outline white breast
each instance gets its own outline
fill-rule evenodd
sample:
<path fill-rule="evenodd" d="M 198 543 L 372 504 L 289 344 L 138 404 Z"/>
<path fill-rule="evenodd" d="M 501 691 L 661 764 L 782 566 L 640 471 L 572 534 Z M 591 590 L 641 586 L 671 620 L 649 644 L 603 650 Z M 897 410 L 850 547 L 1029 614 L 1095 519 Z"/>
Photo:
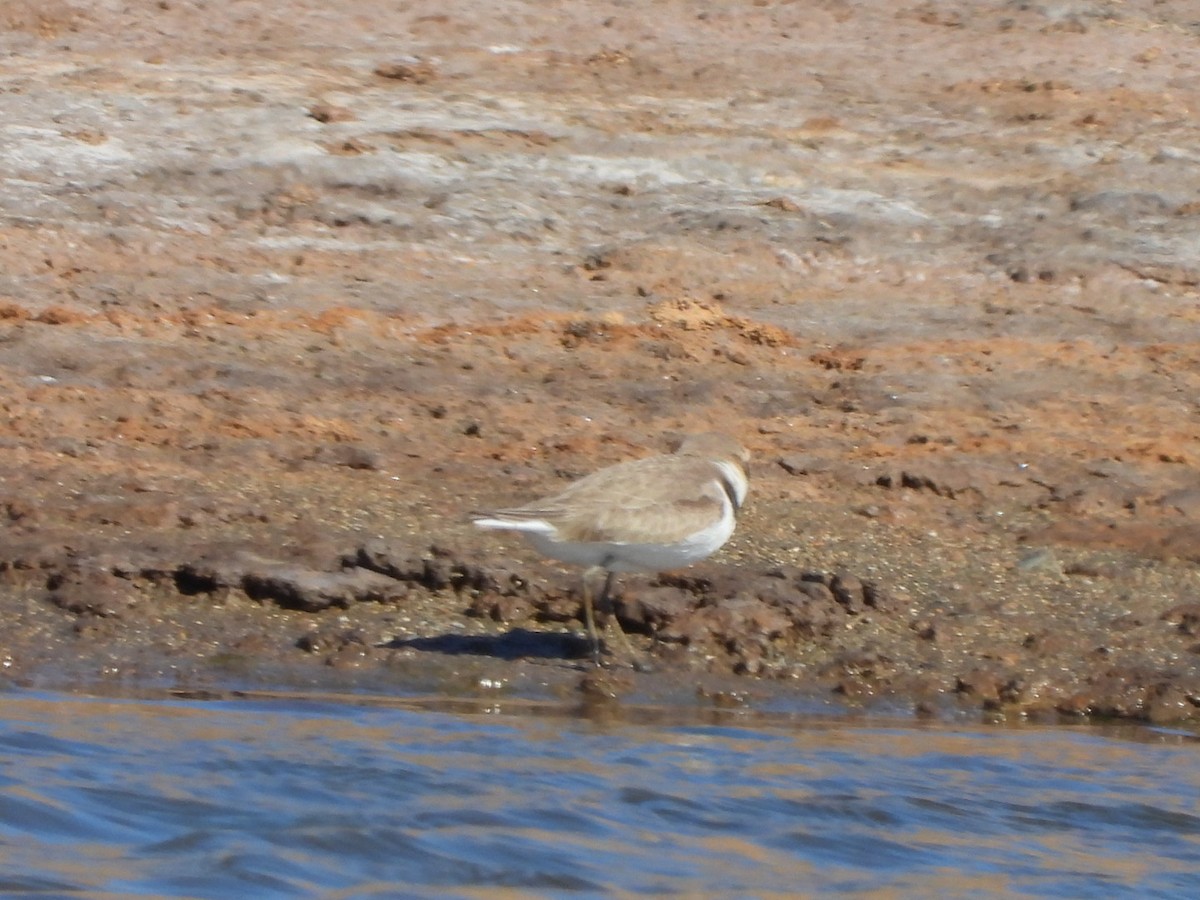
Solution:
<path fill-rule="evenodd" d="M 618 572 L 657 572 L 686 566 L 709 556 L 727 542 L 735 529 L 736 521 L 732 504 L 726 499 L 722 506 L 722 515 L 707 526 L 677 542 L 574 542 L 559 540 L 553 529 L 522 529 L 523 536 L 543 555 L 566 563 L 588 567 L 599 566 Z"/>

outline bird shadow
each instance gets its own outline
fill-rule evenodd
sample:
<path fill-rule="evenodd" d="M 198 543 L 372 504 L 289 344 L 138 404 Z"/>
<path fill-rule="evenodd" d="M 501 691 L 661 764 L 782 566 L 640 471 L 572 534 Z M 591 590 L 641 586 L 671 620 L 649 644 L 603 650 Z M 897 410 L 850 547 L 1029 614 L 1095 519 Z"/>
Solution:
<path fill-rule="evenodd" d="M 590 644 L 585 638 L 569 634 L 540 632 L 518 628 L 499 635 L 472 635 L 450 634 L 392 640 L 382 646 L 389 649 L 409 648 L 425 652 L 434 652 L 450 655 L 467 655 L 490 656 L 509 662 L 525 658 L 578 659 L 590 656 Z"/>

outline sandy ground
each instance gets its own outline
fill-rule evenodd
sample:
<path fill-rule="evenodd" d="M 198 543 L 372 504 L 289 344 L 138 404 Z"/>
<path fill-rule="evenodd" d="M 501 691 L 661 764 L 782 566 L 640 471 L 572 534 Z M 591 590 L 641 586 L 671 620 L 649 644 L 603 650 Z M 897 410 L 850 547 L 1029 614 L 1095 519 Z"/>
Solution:
<path fill-rule="evenodd" d="M 0 661 L 13 684 L 165 686 L 186 690 L 289 684 L 505 696 L 700 696 L 715 704 L 800 694 L 942 712 L 1183 720 L 1200 716 L 1200 31 L 1193 2 L 521 2 L 28 2 L 3 3 L 0 225 Z M 474 533 L 467 510 L 524 501 L 602 465 L 667 449 L 683 433 L 717 428 L 739 436 L 754 452 L 752 498 L 733 541 L 712 560 L 684 572 L 624 579 L 616 608 L 653 673 L 587 666 L 575 579 L 505 535 Z"/>

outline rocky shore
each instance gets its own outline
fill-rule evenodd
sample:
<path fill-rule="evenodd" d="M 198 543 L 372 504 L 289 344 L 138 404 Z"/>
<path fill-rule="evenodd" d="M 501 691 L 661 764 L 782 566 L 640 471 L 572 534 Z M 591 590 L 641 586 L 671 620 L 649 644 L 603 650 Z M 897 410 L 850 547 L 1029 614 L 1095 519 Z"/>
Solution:
<path fill-rule="evenodd" d="M 12 685 L 163 687 L 185 691 L 295 685 L 489 696 L 694 697 L 719 705 L 793 693 L 860 707 L 882 702 L 921 713 L 1131 718 L 1166 723 L 1200 719 L 1200 177 L 1198 26 L 1183 4 L 712 3 L 658 3 L 652 13 L 616 2 L 278 4 L 175 1 L 117 6 L 8 3 L 0 68 L 6 99 L 0 229 L 0 669 Z M 715 428 L 737 435 L 753 452 L 751 498 L 731 543 L 694 569 L 621 580 L 615 611 L 650 671 L 636 672 L 619 654 L 593 672 L 579 621 L 578 573 L 555 568 L 510 536 L 476 533 L 466 512 L 526 500 L 601 466 L 663 450 L 681 434 Z"/>

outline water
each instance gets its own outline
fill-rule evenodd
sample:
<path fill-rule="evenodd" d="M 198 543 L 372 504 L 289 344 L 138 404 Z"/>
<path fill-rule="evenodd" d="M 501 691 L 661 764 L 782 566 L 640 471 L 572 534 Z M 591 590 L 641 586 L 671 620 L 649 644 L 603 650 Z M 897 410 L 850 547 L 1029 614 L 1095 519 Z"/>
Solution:
<path fill-rule="evenodd" d="M 644 710 L 627 717 L 582 718 L 535 705 L 497 714 L 442 711 L 414 702 L 397 705 L 281 698 L 211 702 L 101 699 L 39 693 L 0 694 L 0 893 L 47 896 L 152 895 L 182 897 L 546 896 L 672 893 L 690 896 L 785 896 L 838 892 L 886 896 L 1200 896 L 1200 747 L 1190 735 L 1137 728 L 970 727 L 796 716 L 730 718 L 727 724 Z"/>

